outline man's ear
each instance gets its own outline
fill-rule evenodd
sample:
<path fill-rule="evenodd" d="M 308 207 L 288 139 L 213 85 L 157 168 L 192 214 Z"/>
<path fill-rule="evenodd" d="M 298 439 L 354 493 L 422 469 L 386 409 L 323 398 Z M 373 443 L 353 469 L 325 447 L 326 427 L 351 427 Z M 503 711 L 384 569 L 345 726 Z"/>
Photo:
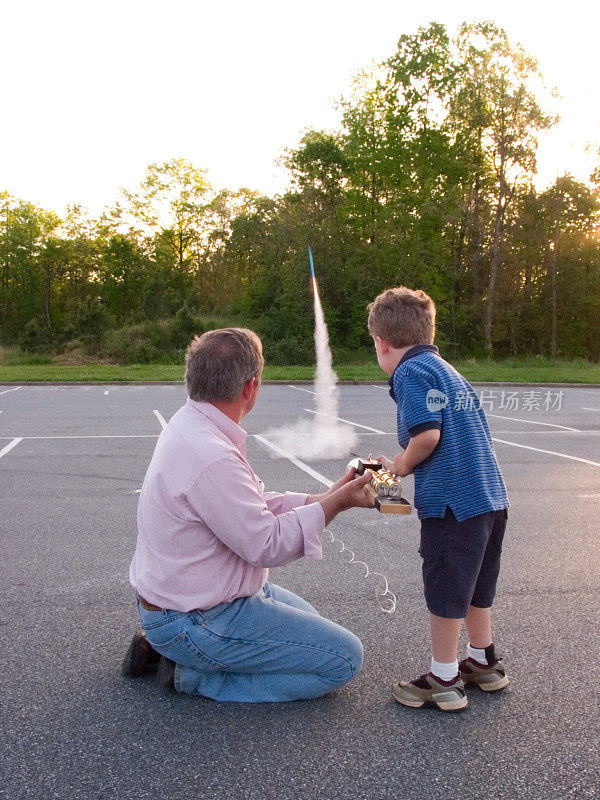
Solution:
<path fill-rule="evenodd" d="M 247 381 L 243 388 L 242 392 L 244 400 L 248 400 L 251 398 L 255 388 L 255 378 L 253 377 Z"/>

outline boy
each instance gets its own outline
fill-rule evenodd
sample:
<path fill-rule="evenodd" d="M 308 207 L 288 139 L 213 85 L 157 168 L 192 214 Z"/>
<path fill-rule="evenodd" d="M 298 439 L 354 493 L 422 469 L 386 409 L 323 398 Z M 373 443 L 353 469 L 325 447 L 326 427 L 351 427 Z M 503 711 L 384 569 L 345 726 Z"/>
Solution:
<path fill-rule="evenodd" d="M 456 711 L 469 704 L 463 686 L 471 682 L 486 691 L 500 690 L 510 682 L 492 643 L 491 616 L 509 502 L 484 413 L 472 386 L 449 364 L 443 360 L 434 344 L 436 308 L 428 294 L 402 287 L 384 291 L 369 306 L 368 330 L 374 339 L 379 366 L 390 375 L 390 393 L 397 405 L 397 437 L 404 450 L 392 459 L 378 457 L 386 469 L 402 477 L 414 473 L 415 492 L 414 503 L 421 521 L 421 552 L 425 597 L 430 616 L 432 650 L 431 671 L 410 682 L 401 680 L 392 687 L 395 700 L 410 707 L 434 706 L 445 711 Z M 466 658 L 458 664 L 457 648 L 463 618 L 469 635 Z"/>

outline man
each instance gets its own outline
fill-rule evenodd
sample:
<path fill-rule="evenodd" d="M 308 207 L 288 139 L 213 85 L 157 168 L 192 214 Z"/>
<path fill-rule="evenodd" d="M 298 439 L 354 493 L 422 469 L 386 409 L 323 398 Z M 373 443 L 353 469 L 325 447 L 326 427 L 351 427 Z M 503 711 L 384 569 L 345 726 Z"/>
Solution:
<path fill-rule="evenodd" d="M 245 432 L 238 423 L 255 405 L 264 364 L 260 339 L 251 330 L 232 328 L 209 331 L 191 342 L 186 355 L 187 401 L 161 433 L 140 494 L 137 544 L 130 570 L 130 581 L 136 590 L 143 630 L 135 635 L 121 668 L 125 675 L 136 677 L 158 669 L 158 680 L 163 686 L 224 701 L 273 702 L 318 697 L 350 681 L 362 665 L 362 645 L 355 635 L 323 617 L 303 599 L 267 581 L 269 567 L 284 565 L 300 558 L 321 558 L 321 537 L 325 526 L 342 510 L 373 505 L 362 490 L 370 476 L 355 477 L 352 470 L 323 495 L 267 492 L 246 459 Z"/>

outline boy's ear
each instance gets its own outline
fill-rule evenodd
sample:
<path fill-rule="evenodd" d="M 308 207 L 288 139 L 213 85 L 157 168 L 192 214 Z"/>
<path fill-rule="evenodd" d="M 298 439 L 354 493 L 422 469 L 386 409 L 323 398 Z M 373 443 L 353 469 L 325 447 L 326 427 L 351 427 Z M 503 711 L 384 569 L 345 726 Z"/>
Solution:
<path fill-rule="evenodd" d="M 378 342 L 381 354 L 384 355 L 388 353 L 390 349 L 390 345 L 389 344 L 386 340 L 379 336 L 376 337 L 376 338 Z"/>

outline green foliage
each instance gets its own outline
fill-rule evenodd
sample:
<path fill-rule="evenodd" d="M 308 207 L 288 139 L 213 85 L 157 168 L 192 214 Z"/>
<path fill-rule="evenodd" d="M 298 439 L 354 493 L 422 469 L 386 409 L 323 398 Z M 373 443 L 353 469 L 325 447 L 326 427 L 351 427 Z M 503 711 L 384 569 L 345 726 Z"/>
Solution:
<path fill-rule="evenodd" d="M 103 349 L 105 355 L 126 364 L 159 362 L 168 363 L 177 361 L 182 362 L 185 350 L 194 336 L 215 328 L 231 326 L 237 323 L 229 319 L 217 319 L 195 316 L 185 305 L 180 308 L 175 316 L 150 320 L 113 329 L 108 332 Z"/>
<path fill-rule="evenodd" d="M 100 267 L 98 275 L 100 293 L 105 307 L 111 319 L 117 323 L 137 316 L 142 311 L 142 304 L 148 292 L 157 289 L 152 284 L 151 270 L 153 265 L 149 256 L 138 241 L 123 234 L 113 234 L 100 254 Z"/>
<path fill-rule="evenodd" d="M 263 346 L 265 358 L 268 363 L 280 365 L 291 365 L 295 364 L 304 365 L 314 364 L 315 360 L 314 344 L 309 337 L 306 339 L 299 337 L 285 337 L 274 340 L 265 337 L 263 341 Z"/>
<path fill-rule="evenodd" d="M 141 305 L 142 312 L 147 319 L 152 320 L 164 317 L 170 314 L 176 302 L 174 294 L 172 290 L 160 274 L 155 274 L 151 279 L 144 293 Z"/>
<path fill-rule="evenodd" d="M 171 341 L 176 348 L 186 348 L 194 336 L 204 331 L 200 330 L 202 323 L 191 315 L 187 305 L 184 304 L 177 312 L 172 322 L 171 331 Z"/>
<path fill-rule="evenodd" d="M 173 357 L 170 332 L 170 327 L 167 321 L 160 322 L 148 322 L 125 326 L 109 331 L 104 348 L 107 355 L 125 364 L 157 362 L 163 354 Z"/>
<path fill-rule="evenodd" d="M 52 351 L 54 345 L 55 335 L 51 328 L 47 327 L 36 318 L 32 318 L 25 325 L 19 337 L 19 345 L 25 353 L 47 353 Z"/>
<path fill-rule="evenodd" d="M 80 305 L 77 311 L 75 323 L 75 333 L 78 338 L 84 345 L 88 352 L 93 353 L 98 352 L 108 327 L 108 320 L 105 308 L 98 299 L 90 299 Z"/>

